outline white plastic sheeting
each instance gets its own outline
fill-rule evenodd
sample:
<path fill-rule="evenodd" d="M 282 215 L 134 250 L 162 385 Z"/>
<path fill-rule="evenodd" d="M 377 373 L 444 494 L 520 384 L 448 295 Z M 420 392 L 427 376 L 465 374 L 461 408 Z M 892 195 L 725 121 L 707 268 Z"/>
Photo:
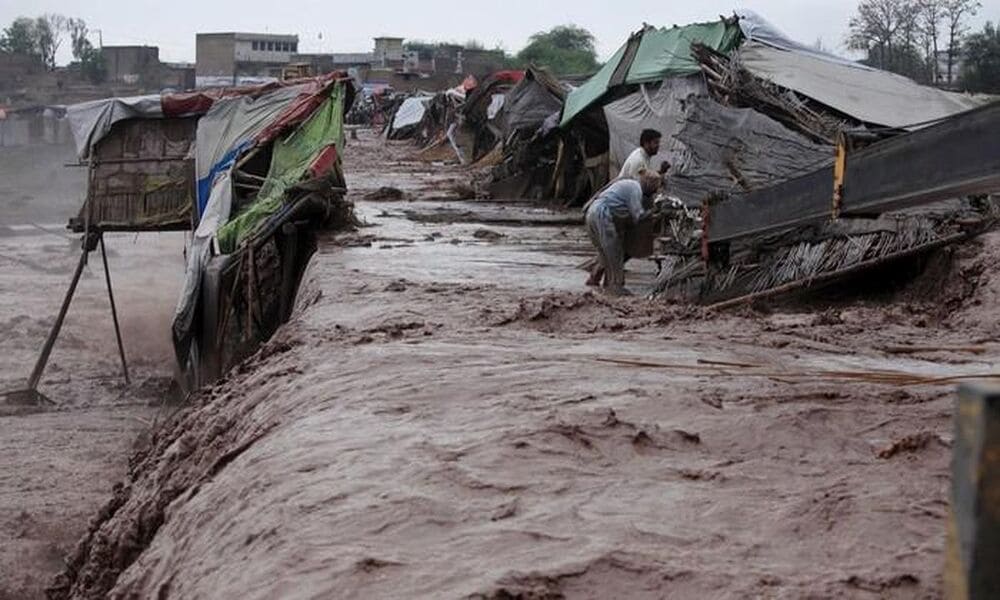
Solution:
<path fill-rule="evenodd" d="M 609 172 L 618 173 L 628 156 L 638 147 L 641 131 L 647 128 L 656 129 L 663 135 L 660 153 L 650 161 L 650 167 L 656 170 L 665 159 L 673 165 L 679 165 L 683 160 L 683 147 L 673 138 L 682 125 L 684 113 L 683 102 L 693 94 L 705 95 L 707 91 L 702 76 L 666 79 L 660 85 L 644 84 L 634 93 L 603 106 L 609 132 Z"/>
<path fill-rule="evenodd" d="M 132 118 L 158 118 L 163 116 L 161 98 L 158 94 L 129 97 L 104 99 L 67 106 L 67 115 L 80 158 L 85 159 L 89 157 L 92 146 L 107 134 L 116 122 Z"/>
<path fill-rule="evenodd" d="M 791 51 L 851 67 L 869 71 L 877 71 L 870 67 L 803 44 L 790 38 L 774 25 L 752 10 L 744 9 L 737 9 L 735 13 L 739 19 L 739 26 L 745 38 L 749 41 L 758 42 L 776 48 Z"/>
<path fill-rule="evenodd" d="M 490 105 L 487 108 L 487 117 L 489 120 L 493 120 L 503 107 L 506 99 L 506 94 L 492 94 Z"/>
<path fill-rule="evenodd" d="M 865 123 L 898 128 L 908 128 L 981 106 L 988 98 L 948 92 L 920 85 L 909 79 L 889 72 L 859 67 L 822 58 L 813 53 L 785 50 L 759 42 L 747 42 L 739 51 L 740 63 L 753 74 L 787 88 Z"/>
<path fill-rule="evenodd" d="M 419 124 L 423 118 L 426 108 L 432 97 L 430 96 L 414 96 L 404 100 L 394 116 L 392 126 L 392 130 L 398 130 L 402 128 Z"/>

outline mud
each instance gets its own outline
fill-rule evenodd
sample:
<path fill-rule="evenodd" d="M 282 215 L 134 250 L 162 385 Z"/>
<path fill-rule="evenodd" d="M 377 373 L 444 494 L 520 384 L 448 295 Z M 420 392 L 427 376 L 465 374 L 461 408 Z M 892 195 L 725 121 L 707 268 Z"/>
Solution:
<path fill-rule="evenodd" d="M 896 290 L 880 302 L 849 300 L 745 308 L 726 313 L 605 297 L 585 288 L 577 263 L 590 254 L 580 228 L 558 222 L 576 215 L 511 208 L 530 227 L 487 220 L 496 205 L 425 199 L 466 174 L 457 167 L 428 168 L 364 133 L 346 151 L 353 197 L 367 226 L 349 242 L 324 239 L 303 283 L 294 318 L 260 352 L 155 430 L 148 445 L 132 457 L 126 480 L 99 514 L 51 591 L 54 598 L 371 597 L 459 598 L 768 597 L 931 598 L 941 594 L 953 387 L 947 383 L 893 384 L 886 372 L 942 377 L 995 371 L 994 352 L 901 354 L 886 350 L 896 346 L 955 347 L 976 343 L 995 349 L 998 236 L 987 236 L 938 272 L 938 299 L 916 289 Z M 472 219 L 415 219 L 392 202 L 363 200 L 385 185 L 415 196 L 406 209 L 433 215 L 443 209 L 470 212 Z M 632 260 L 627 282 L 639 293 L 653 283 L 652 266 Z M 802 373 L 882 373 L 874 378 L 802 377 Z M 483 227 L 503 235 L 489 240 L 475 236 Z"/>

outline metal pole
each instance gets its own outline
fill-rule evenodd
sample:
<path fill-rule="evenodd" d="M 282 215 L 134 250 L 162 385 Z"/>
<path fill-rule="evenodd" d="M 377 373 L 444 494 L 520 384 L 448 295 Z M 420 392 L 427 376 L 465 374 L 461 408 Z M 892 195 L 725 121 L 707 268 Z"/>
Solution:
<path fill-rule="evenodd" d="M 108 261 L 107 260 L 103 233 L 100 234 L 100 246 L 106 281 L 117 342 L 119 352 L 126 384 L 131 385 L 130 377 L 124 350 L 113 292 Z"/>

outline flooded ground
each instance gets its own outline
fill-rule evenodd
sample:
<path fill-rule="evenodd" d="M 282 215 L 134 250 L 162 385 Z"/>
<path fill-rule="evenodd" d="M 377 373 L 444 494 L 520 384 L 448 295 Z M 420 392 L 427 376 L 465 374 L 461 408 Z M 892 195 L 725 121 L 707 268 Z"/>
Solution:
<path fill-rule="evenodd" d="M 131 459 L 126 483 L 111 496 L 54 587 L 53 597 L 270 598 L 354 597 L 479 598 L 845 597 L 904 598 L 940 596 L 954 382 L 920 379 L 995 372 L 997 320 L 993 310 L 999 238 L 961 249 L 934 282 L 918 282 L 891 303 L 852 300 L 715 314 L 633 298 L 611 300 L 584 287 L 585 272 L 574 268 L 591 255 L 576 213 L 469 199 L 461 188 L 470 175 L 457 167 L 408 162 L 406 145 L 387 146 L 364 132 L 345 152 L 351 193 L 367 226 L 351 234 L 324 237 L 300 293 L 297 314 L 264 349 L 154 431 Z M 114 377 L 114 346 L 102 343 L 74 353 Z M 5 504 L 30 501 L 30 493 L 68 494 L 51 478 L 32 490 L 4 485 Z M 636 292 L 648 289 L 656 269 L 634 260 L 626 277 Z M 108 439 L 98 433 L 92 449 L 112 472 L 128 454 L 108 460 Z M 51 414 L 2 418 L 53 432 Z M 138 298 L 150 285 L 139 269 L 124 276 Z M 380 201 L 386 185 L 403 191 L 403 200 Z M 144 406 L 128 389 L 121 402 Z"/>
<path fill-rule="evenodd" d="M 0 402 L 0 599 L 39 598 L 85 531 L 88 523 L 124 475 L 130 454 L 159 415 L 172 373 L 168 327 L 181 280 L 183 265 L 183 236 L 177 234 L 107 235 L 107 250 L 133 385 L 124 385 L 113 329 L 100 254 L 91 254 L 40 388 L 55 403 L 44 412 Z M 56 146 L 0 148 L 0 391 L 23 388 L 56 315 L 80 255 L 79 237 L 65 230 L 66 221 L 78 211 L 85 191 L 86 170 L 63 166 L 76 159 L 72 148 Z"/>

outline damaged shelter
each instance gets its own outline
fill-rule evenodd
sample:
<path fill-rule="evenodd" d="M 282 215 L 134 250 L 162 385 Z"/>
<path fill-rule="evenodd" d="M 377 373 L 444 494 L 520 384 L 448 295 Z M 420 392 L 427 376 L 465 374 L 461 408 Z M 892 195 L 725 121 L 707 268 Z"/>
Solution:
<path fill-rule="evenodd" d="M 670 217 L 660 222 L 656 257 L 662 268 L 655 292 L 711 304 L 805 286 L 824 277 L 928 249 L 932 241 L 952 236 L 956 222 L 977 222 L 976 232 L 992 224 L 992 214 L 983 205 L 957 200 L 950 210 L 935 206 L 904 216 L 889 212 L 852 216 L 828 207 L 824 214 L 846 217 L 829 223 L 782 232 L 784 239 L 760 238 L 752 234 L 719 246 L 703 238 L 702 211 L 724 199 L 756 194 L 757 219 L 782 218 L 768 213 L 763 191 L 793 180 L 818 195 L 835 196 L 835 157 L 842 156 L 838 174 L 853 154 L 981 106 L 990 99 L 939 90 L 793 42 L 755 13 L 744 11 L 719 21 L 658 29 L 648 26 L 632 35 L 595 76 L 568 94 L 557 124 L 540 127 L 533 136 L 534 164 L 545 164 L 547 173 L 531 174 L 531 163 L 524 161 L 522 169 L 494 169 L 491 189 L 495 197 L 526 197 L 524 179 L 548 180 L 547 195 L 569 205 L 580 205 L 615 175 L 637 143 L 642 128 L 658 129 L 664 137 L 653 167 L 666 160 L 672 165 L 665 194 L 672 198 Z M 857 253 L 859 239 L 869 246 Z M 755 216 L 733 214 L 733 220 Z"/>
<path fill-rule="evenodd" d="M 317 227 L 349 225 L 353 220 L 349 203 L 344 200 L 345 182 L 341 166 L 344 115 L 354 97 L 354 84 L 341 73 L 248 87 L 101 100 L 68 107 L 68 115 L 81 157 L 90 170 L 87 200 L 70 226 L 88 239 L 105 231 L 192 230 L 186 249 L 187 269 L 172 328 L 176 357 L 189 390 L 214 379 L 265 341 L 289 316 L 302 272 L 315 249 Z M 94 245 L 85 243 L 85 255 Z"/>

